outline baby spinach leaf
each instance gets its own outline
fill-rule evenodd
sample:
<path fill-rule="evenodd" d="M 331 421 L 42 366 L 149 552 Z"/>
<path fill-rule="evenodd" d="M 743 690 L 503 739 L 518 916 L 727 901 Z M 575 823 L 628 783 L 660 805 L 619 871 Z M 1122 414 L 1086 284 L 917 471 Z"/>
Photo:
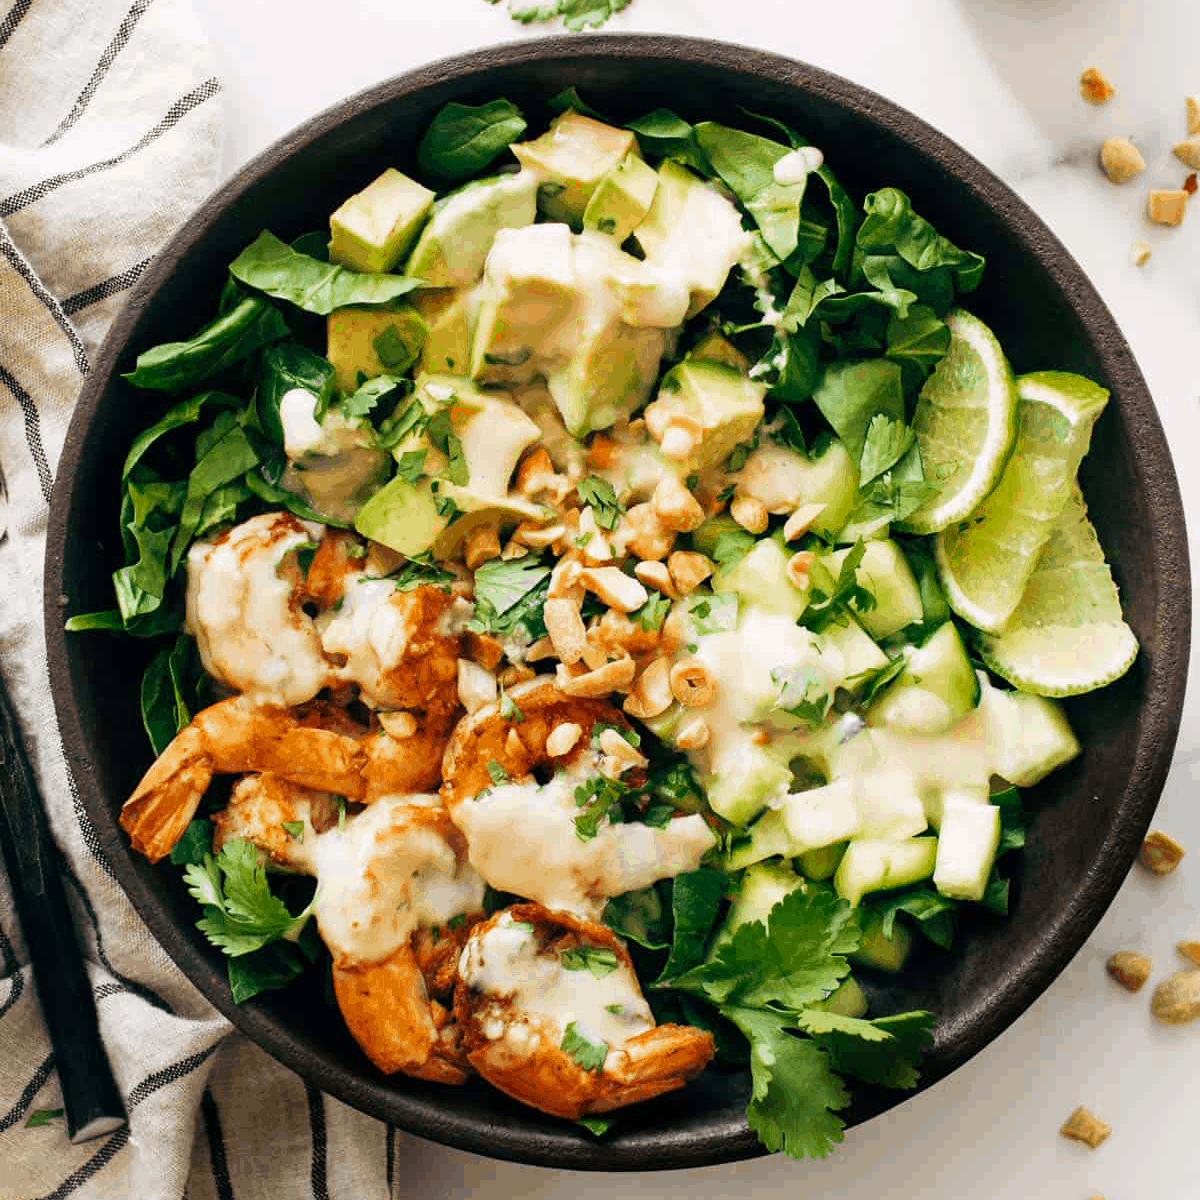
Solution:
<path fill-rule="evenodd" d="M 319 421 L 332 399 L 335 388 L 333 367 L 326 358 L 295 342 L 282 342 L 271 347 L 263 355 L 255 401 L 258 419 L 264 430 L 273 441 L 282 446 L 284 438 L 279 408 L 283 396 L 291 390 L 300 389 L 310 392 L 316 400 L 314 417 Z"/>
<path fill-rule="evenodd" d="M 911 919 L 922 934 L 937 945 L 945 949 L 952 944 L 955 932 L 954 913 L 958 906 L 956 902 L 941 895 L 931 886 L 927 884 L 884 895 L 869 901 L 867 906 L 881 918 L 881 932 L 886 939 L 893 936 L 897 914 L 903 913 Z"/>
<path fill-rule="evenodd" d="M 637 135 L 640 148 L 645 158 L 674 159 L 696 170 L 707 177 L 711 177 L 712 171 L 697 142 L 693 126 L 668 109 L 660 108 L 630 122 L 625 126 Z"/>
<path fill-rule="evenodd" d="M 918 304 L 911 308 L 906 319 L 895 314 L 889 319 L 886 331 L 886 356 L 901 363 L 902 369 L 913 369 L 918 379 L 923 380 L 947 352 L 950 344 L 950 332 L 944 321 L 928 306 Z"/>
<path fill-rule="evenodd" d="M 694 871 L 682 873 L 674 878 L 672 892 L 673 932 L 669 956 L 655 985 L 661 984 L 698 966 L 703 960 L 706 948 L 719 914 L 729 881 L 728 876 L 720 870 L 701 868 Z"/>
<path fill-rule="evenodd" d="M 168 567 L 169 548 L 176 529 L 185 491 L 184 484 L 161 481 L 145 467 L 136 469 L 125 482 L 121 514 L 121 529 L 126 551 L 127 565 L 114 572 L 113 579 L 119 607 L 125 620 L 154 611 L 162 601 L 168 580 L 173 571 Z"/>
<path fill-rule="evenodd" d="M 447 104 L 435 115 L 419 143 L 417 154 L 419 171 L 444 186 L 460 183 L 476 175 L 525 132 L 527 125 L 519 109 L 507 99 L 498 99 L 479 106 L 471 106 L 453 102 Z"/>
<path fill-rule="evenodd" d="M 812 398 L 854 459 L 861 459 L 871 420 L 879 414 L 898 422 L 904 423 L 905 409 L 900 368 L 896 363 L 883 359 L 873 359 L 855 362 L 836 362 L 828 365 Z"/>
<path fill-rule="evenodd" d="M 162 647 L 148 665 L 143 675 L 140 693 L 140 705 L 143 724 L 156 756 L 161 755 L 176 734 L 190 722 L 194 713 L 200 706 L 200 694 L 206 678 L 201 668 L 194 640 L 189 634 L 180 633 L 173 642 Z"/>
<path fill-rule="evenodd" d="M 354 305 L 384 305 L 413 290 L 421 281 L 403 276 L 380 273 L 358 273 L 336 264 L 327 263 L 298 252 L 265 229 L 230 265 L 231 274 L 249 287 L 293 304 L 306 311 L 324 316 L 339 308 Z"/>
<path fill-rule="evenodd" d="M 608 901 L 602 916 L 603 923 L 624 938 L 650 950 L 664 950 L 668 944 L 668 923 L 663 903 L 658 889 L 653 886 L 613 897 Z"/>
<path fill-rule="evenodd" d="M 175 865 L 183 866 L 191 864 L 202 865 L 206 855 L 211 853 L 214 828 L 209 818 L 196 818 L 189 823 L 180 839 L 170 853 L 170 861 Z"/>
<path fill-rule="evenodd" d="M 175 391 L 202 381 L 288 335 L 290 331 L 280 312 L 261 297 L 248 296 L 185 341 L 160 344 L 138 356 L 134 370 L 123 375 L 128 382 L 140 388 L 163 391 Z"/>
<path fill-rule="evenodd" d="M 608 118 L 586 103 L 573 85 L 557 93 L 546 102 L 549 109 L 557 114 L 567 111 L 574 111 L 598 121 L 608 123 Z"/>
<path fill-rule="evenodd" d="M 308 965 L 304 955 L 290 942 L 274 941 L 257 950 L 227 960 L 227 974 L 231 992 L 236 1003 L 241 1003 L 262 992 L 285 987 L 306 970 Z"/>

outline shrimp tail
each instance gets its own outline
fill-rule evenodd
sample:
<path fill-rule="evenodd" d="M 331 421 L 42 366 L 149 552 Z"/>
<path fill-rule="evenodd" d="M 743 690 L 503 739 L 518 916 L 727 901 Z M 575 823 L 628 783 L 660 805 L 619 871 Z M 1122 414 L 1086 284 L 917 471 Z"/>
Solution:
<path fill-rule="evenodd" d="M 168 748 L 153 764 L 122 808 L 119 819 L 133 846 L 152 862 L 157 862 L 171 851 L 192 819 L 213 775 L 212 763 L 201 730 L 189 725 L 174 739 Z"/>

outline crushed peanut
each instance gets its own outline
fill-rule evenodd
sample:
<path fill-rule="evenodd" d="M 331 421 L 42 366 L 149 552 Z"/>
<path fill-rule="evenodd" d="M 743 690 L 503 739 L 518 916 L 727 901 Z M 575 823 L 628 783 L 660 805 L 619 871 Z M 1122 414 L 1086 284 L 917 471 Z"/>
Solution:
<path fill-rule="evenodd" d="M 1200 967 L 1200 940 L 1187 940 L 1177 943 L 1177 949 L 1182 956 L 1194 964 Z"/>
<path fill-rule="evenodd" d="M 1095 105 L 1100 105 L 1105 103 L 1115 95 L 1116 89 L 1104 75 L 1095 67 L 1090 67 L 1082 72 L 1079 83 L 1082 98 L 1089 103 Z"/>
<path fill-rule="evenodd" d="M 505 738 L 505 749 L 507 754 L 511 757 L 520 757 L 524 752 L 525 748 L 520 736 L 515 728 L 510 727 Z"/>
<path fill-rule="evenodd" d="M 750 533 L 759 534 L 766 530 L 768 522 L 768 511 L 763 502 L 755 497 L 745 494 L 739 494 L 734 497 L 730 507 L 730 514 L 736 522 Z"/>
<path fill-rule="evenodd" d="M 678 748 L 685 750 L 696 750 L 704 748 L 710 740 L 710 729 L 707 723 L 702 717 L 695 715 L 685 722 L 680 728 L 676 736 L 675 743 Z"/>
<path fill-rule="evenodd" d="M 666 528 L 681 533 L 690 533 L 701 525 L 705 518 L 704 509 L 682 482 L 672 474 L 663 478 L 656 486 L 651 501 L 655 513 Z"/>
<path fill-rule="evenodd" d="M 809 575 L 816 556 L 812 551 L 799 551 L 791 556 L 786 565 L 786 572 L 790 581 L 799 588 L 803 589 L 809 586 Z"/>
<path fill-rule="evenodd" d="M 666 558 L 673 548 L 676 534 L 663 524 L 651 503 L 645 502 L 632 506 L 625 515 L 619 527 L 621 539 L 631 552 L 642 560 L 661 560 Z"/>
<path fill-rule="evenodd" d="M 676 461 L 687 460 L 696 448 L 697 438 L 681 425 L 672 423 L 668 425 L 660 444 L 660 448 L 664 457 Z"/>
<path fill-rule="evenodd" d="M 624 691 L 632 684 L 636 671 L 636 665 L 630 657 L 609 663 L 601 667 L 576 676 L 571 675 L 566 667 L 560 664 L 556 672 L 556 683 L 566 694 L 586 698 L 600 698 L 608 696 L 614 691 Z"/>
<path fill-rule="evenodd" d="M 1148 203 L 1148 214 L 1150 219 L 1156 223 L 1174 226 L 1179 226 L 1183 221 L 1186 211 L 1188 193 L 1182 189 L 1153 189 L 1149 192 Z"/>
<path fill-rule="evenodd" d="M 1200 1018 L 1200 970 L 1178 971 L 1159 984 L 1152 996 L 1151 1011 L 1155 1018 L 1166 1024 L 1185 1024 Z"/>
<path fill-rule="evenodd" d="M 565 526 L 560 522 L 541 526 L 528 522 L 520 522 L 512 536 L 513 541 L 530 549 L 540 550 L 551 546 L 566 535 Z"/>
<path fill-rule="evenodd" d="M 789 542 L 797 539 L 807 533 L 811 528 L 813 523 L 826 509 L 827 505 L 823 503 L 810 503 L 798 507 L 788 518 L 783 528 L 784 539 Z"/>
<path fill-rule="evenodd" d="M 523 557 L 528 553 L 528 549 L 515 540 L 509 540 L 504 546 L 499 557 L 505 561 L 510 561 L 517 558 Z"/>
<path fill-rule="evenodd" d="M 556 652 L 551 640 L 548 636 L 537 639 L 526 648 L 523 658 L 528 662 L 537 662 L 556 657 Z"/>
<path fill-rule="evenodd" d="M 582 730 L 579 724 L 571 722 L 558 724 L 546 738 L 546 753 L 553 758 L 563 757 L 573 749 L 582 735 Z"/>
<path fill-rule="evenodd" d="M 1176 144 L 1173 148 L 1174 155 L 1187 166 L 1193 169 L 1200 170 L 1200 135 L 1195 135 Z"/>
<path fill-rule="evenodd" d="M 1188 95 L 1186 99 L 1186 128 L 1188 135 L 1200 134 L 1200 95 Z"/>
<path fill-rule="evenodd" d="M 1151 958 L 1136 951 L 1117 951 L 1106 961 L 1106 969 L 1111 978 L 1130 992 L 1136 992 L 1145 984 L 1150 975 L 1152 967 Z"/>
<path fill-rule="evenodd" d="M 611 566 L 585 569 L 581 572 L 580 579 L 586 589 L 592 592 L 604 603 L 610 607 L 626 613 L 634 611 L 646 603 L 648 595 L 644 586 L 634 578 L 623 573 L 620 568 Z"/>
<path fill-rule="evenodd" d="M 668 571 L 680 595 L 687 595 L 712 574 L 715 568 L 713 562 L 700 553 L 689 551 L 672 552 L 667 561 Z"/>
<path fill-rule="evenodd" d="M 580 511 L 578 519 L 578 534 L 581 556 L 588 565 L 593 566 L 612 561 L 615 556 L 608 540 L 597 524 L 593 508 L 589 504 Z"/>
<path fill-rule="evenodd" d="M 651 587 L 672 599 L 677 599 L 678 595 L 667 565 L 660 562 L 640 562 L 635 566 L 634 571 L 636 578 L 646 586 Z"/>
<path fill-rule="evenodd" d="M 716 683 L 705 665 L 697 659 L 689 658 L 676 663 L 670 670 L 670 685 L 672 693 L 679 702 L 687 707 L 700 707 L 709 703 L 716 693 Z"/>
<path fill-rule="evenodd" d="M 464 560 L 467 567 L 473 572 L 484 563 L 500 556 L 501 548 L 498 532 L 495 528 L 486 527 L 477 530 L 468 537 L 464 549 Z"/>
<path fill-rule="evenodd" d="M 548 588 L 548 597 L 553 598 L 568 598 L 577 604 L 583 604 L 584 590 L 580 581 L 581 567 L 576 558 L 564 557 L 557 563 L 552 571 Z"/>
<path fill-rule="evenodd" d="M 1195 194 L 1197 190 L 1197 172 L 1191 172 L 1185 178 L 1183 185 L 1183 190 L 1190 196 Z"/>
<path fill-rule="evenodd" d="M 580 661 L 587 644 L 587 636 L 579 606 L 567 598 L 547 598 L 543 611 L 543 618 L 549 638 L 558 657 L 564 663 L 570 665 Z"/>
<path fill-rule="evenodd" d="M 389 736 L 397 740 L 403 740 L 412 736 L 417 732 L 418 722 L 412 713 L 404 711 L 395 711 L 391 712 L 378 712 L 379 724 Z"/>
<path fill-rule="evenodd" d="M 1073 1111 L 1060 1129 L 1060 1135 L 1066 1138 L 1083 1142 L 1093 1149 L 1099 1146 L 1112 1132 L 1111 1127 L 1099 1119 L 1084 1106 L 1080 1106 Z"/>
<path fill-rule="evenodd" d="M 497 681 L 494 674 L 468 659 L 459 658 L 458 665 L 457 689 L 460 702 L 469 714 L 497 701 Z"/>
<path fill-rule="evenodd" d="M 619 775 L 631 769 L 645 767 L 649 760 L 643 755 L 615 729 L 608 728 L 602 731 L 599 737 L 599 748 L 617 769 Z"/>
<path fill-rule="evenodd" d="M 667 659 L 659 658 L 652 661 L 641 673 L 624 707 L 626 712 L 640 719 L 646 719 L 658 716 L 669 708 L 673 700 L 670 682 L 670 665 Z"/>
<path fill-rule="evenodd" d="M 1110 137 L 1103 142 L 1100 151 L 1100 164 L 1108 179 L 1115 184 L 1124 184 L 1145 170 L 1146 164 L 1142 154 L 1128 137 Z"/>
<path fill-rule="evenodd" d="M 1167 834 L 1160 831 L 1152 831 L 1145 839 L 1138 855 L 1140 863 L 1155 874 L 1162 876 L 1173 872 L 1186 853 L 1183 846 Z"/>
<path fill-rule="evenodd" d="M 1151 256 L 1151 249 L 1148 243 L 1142 239 L 1137 239 L 1133 244 L 1131 253 L 1132 261 L 1135 265 L 1140 267 L 1145 265 L 1149 260 Z"/>

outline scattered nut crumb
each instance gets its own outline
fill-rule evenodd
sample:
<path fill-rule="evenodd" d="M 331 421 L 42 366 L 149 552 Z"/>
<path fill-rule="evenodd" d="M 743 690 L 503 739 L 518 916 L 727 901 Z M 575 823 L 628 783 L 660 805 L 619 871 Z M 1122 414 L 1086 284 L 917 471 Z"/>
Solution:
<path fill-rule="evenodd" d="M 1060 1135 L 1066 1138 L 1083 1142 L 1093 1149 L 1099 1146 L 1111 1134 L 1111 1127 L 1099 1119 L 1084 1106 L 1079 1106 L 1072 1113 L 1060 1129 Z"/>
<path fill-rule="evenodd" d="M 1100 105 L 1105 103 L 1115 95 L 1116 90 L 1106 77 L 1095 67 L 1090 67 L 1082 72 L 1079 82 L 1081 95 L 1084 100 L 1093 105 Z"/>
<path fill-rule="evenodd" d="M 1196 135 L 1178 143 L 1173 148 L 1173 152 L 1176 157 L 1187 166 L 1194 169 L 1200 169 L 1200 135 Z"/>
<path fill-rule="evenodd" d="M 1200 966 L 1200 940 L 1187 940 L 1177 943 L 1177 949 L 1182 956 L 1198 966 Z"/>
<path fill-rule="evenodd" d="M 1200 970 L 1193 969 L 1177 972 L 1158 985 L 1152 997 L 1151 1011 L 1158 1020 L 1167 1024 L 1185 1024 L 1200 1018 Z"/>
<path fill-rule="evenodd" d="M 1188 135 L 1200 134 L 1200 95 L 1188 95 L 1186 99 L 1186 127 Z"/>
<path fill-rule="evenodd" d="M 1128 991 L 1136 992 L 1145 984 L 1151 972 L 1152 965 L 1151 958 L 1136 951 L 1118 951 L 1106 961 L 1106 970 L 1113 979 Z"/>
<path fill-rule="evenodd" d="M 1155 223 L 1177 226 L 1182 223 L 1186 210 L 1188 193 L 1182 189 L 1152 189 L 1149 194 L 1148 205 L 1148 215 Z"/>
<path fill-rule="evenodd" d="M 1185 855 L 1185 851 L 1181 844 L 1167 834 L 1160 831 L 1153 831 L 1145 838 L 1138 857 L 1142 865 L 1157 875 L 1167 875 L 1174 870 Z"/>
<path fill-rule="evenodd" d="M 1197 189 L 1197 172 L 1191 172 L 1186 177 L 1183 186 L 1183 190 L 1190 196 L 1196 193 Z"/>
<path fill-rule="evenodd" d="M 1100 164 L 1108 179 L 1115 184 L 1125 184 L 1146 169 L 1145 160 L 1140 151 L 1128 137 L 1110 137 L 1103 142 L 1100 151 Z"/>
<path fill-rule="evenodd" d="M 1131 255 L 1134 265 L 1141 267 L 1147 263 L 1151 256 L 1151 249 L 1148 243 L 1142 239 L 1138 239 L 1133 243 Z"/>

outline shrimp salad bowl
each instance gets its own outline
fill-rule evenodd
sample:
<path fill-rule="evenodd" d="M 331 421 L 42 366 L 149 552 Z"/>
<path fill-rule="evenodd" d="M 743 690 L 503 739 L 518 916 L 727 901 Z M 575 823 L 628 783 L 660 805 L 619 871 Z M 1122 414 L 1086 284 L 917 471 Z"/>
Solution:
<path fill-rule="evenodd" d="M 185 226 L 134 292 L 79 403 L 55 492 L 47 562 L 47 639 L 64 742 L 102 852 L 155 934 L 198 986 L 254 1040 L 331 1093 L 417 1134 L 517 1161 L 605 1169 L 700 1165 L 777 1149 L 798 1157 L 827 1155 L 852 1125 L 949 1073 L 1022 1013 L 1081 945 L 1129 869 L 1161 788 L 1179 720 L 1190 621 L 1186 545 L 1177 487 L 1151 399 L 1111 318 L 1061 245 L 988 171 L 915 118 L 840 78 L 741 48 L 670 38 L 582 37 L 508 46 L 433 65 L 342 104 L 253 161 Z"/>

